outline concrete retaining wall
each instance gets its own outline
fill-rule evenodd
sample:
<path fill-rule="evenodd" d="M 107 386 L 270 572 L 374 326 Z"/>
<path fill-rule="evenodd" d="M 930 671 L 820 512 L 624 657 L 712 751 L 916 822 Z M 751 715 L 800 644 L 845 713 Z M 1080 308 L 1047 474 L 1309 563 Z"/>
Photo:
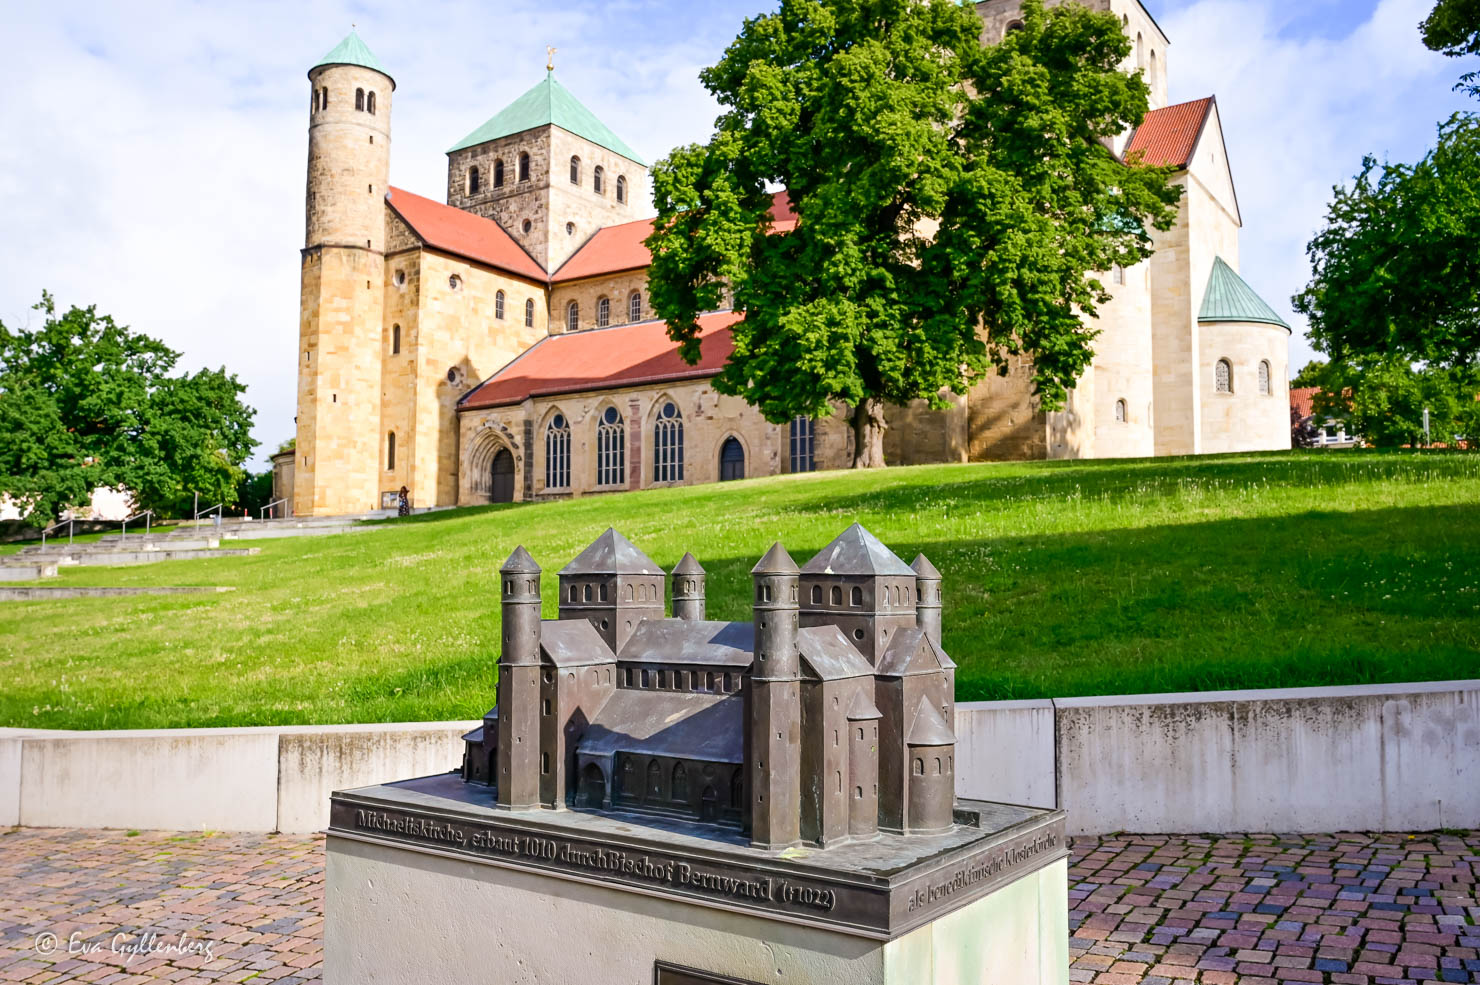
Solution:
<path fill-rule="evenodd" d="M 963 796 L 1066 809 L 1071 833 L 1420 830 L 1442 827 L 1480 828 L 1480 680 L 1414 684 L 957 704 L 957 788 Z M 461 737 L 476 721 L 382 725 L 93 732 L 0 729 L 0 825 L 312 832 L 326 826 L 330 791 L 446 771 L 461 763 Z"/>

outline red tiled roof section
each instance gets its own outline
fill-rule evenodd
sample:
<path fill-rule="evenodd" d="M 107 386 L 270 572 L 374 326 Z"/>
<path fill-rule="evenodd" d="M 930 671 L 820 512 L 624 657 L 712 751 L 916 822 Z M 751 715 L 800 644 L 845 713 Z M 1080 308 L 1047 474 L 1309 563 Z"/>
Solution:
<path fill-rule="evenodd" d="M 386 197 L 390 206 L 428 246 L 541 282 L 547 281 L 547 273 L 496 222 L 394 187 Z"/>
<path fill-rule="evenodd" d="M 651 254 L 644 242 L 652 233 L 655 220 L 649 219 L 601 228 L 551 277 L 553 284 L 625 271 L 643 269 L 651 263 Z M 796 228 L 797 217 L 791 206 L 787 191 L 774 193 L 770 211 L 773 231 L 784 232 Z"/>
<path fill-rule="evenodd" d="M 741 319 L 737 313 L 725 311 L 700 316 L 701 360 L 692 367 L 679 358 L 676 344 L 668 337 L 666 322 L 653 321 L 546 337 L 468 394 L 459 404 L 459 409 L 476 409 L 517 404 L 532 396 L 547 396 L 708 377 L 720 371 L 733 351 L 730 327 Z"/>
<path fill-rule="evenodd" d="M 1190 162 L 1198 141 L 1214 105 L 1214 96 L 1150 111 L 1131 137 L 1123 157 L 1128 161 L 1139 156 L 1141 163 L 1151 166 L 1185 168 Z"/>
<path fill-rule="evenodd" d="M 1302 419 L 1311 417 L 1313 413 L 1313 397 L 1320 392 L 1320 388 L 1291 388 L 1289 392 L 1290 406 L 1299 413 Z"/>

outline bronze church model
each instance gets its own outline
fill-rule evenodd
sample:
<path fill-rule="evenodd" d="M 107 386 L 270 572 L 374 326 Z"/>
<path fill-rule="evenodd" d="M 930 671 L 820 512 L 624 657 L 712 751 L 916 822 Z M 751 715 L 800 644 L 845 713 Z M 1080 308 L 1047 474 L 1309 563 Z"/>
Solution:
<path fill-rule="evenodd" d="M 799 569 L 779 542 L 753 567 L 753 624 L 705 620 L 705 572 L 690 554 L 672 572 L 673 618 L 665 618 L 665 572 L 620 534 L 610 528 L 559 573 L 559 619 L 541 621 L 540 567 L 521 546 L 501 568 L 502 638 L 496 706 L 466 739 L 463 780 L 490 786 L 499 808 L 616 811 L 740 827 L 758 849 L 837 844 L 893 834 L 932 834 L 952 829 L 954 805 L 954 664 L 941 648 L 941 576 L 923 555 L 907 564 L 856 523 Z"/>

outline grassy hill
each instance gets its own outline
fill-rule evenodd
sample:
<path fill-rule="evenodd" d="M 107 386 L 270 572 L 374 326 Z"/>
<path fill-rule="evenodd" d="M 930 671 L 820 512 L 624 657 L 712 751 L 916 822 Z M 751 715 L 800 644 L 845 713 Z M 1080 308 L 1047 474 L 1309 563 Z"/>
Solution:
<path fill-rule="evenodd" d="M 262 542 L 259 556 L 116 569 L 67 569 L 58 584 L 235 586 L 233 594 L 0 604 L 0 725 L 107 728 L 476 718 L 493 702 L 499 616 L 496 569 L 521 542 L 544 567 L 545 614 L 556 615 L 556 571 L 610 523 L 668 569 L 690 548 L 708 570 L 711 618 L 749 619 L 749 569 L 772 541 L 781 538 L 800 564 L 856 518 L 907 560 L 923 550 L 945 575 L 945 646 L 960 665 L 957 693 L 964 700 L 1480 677 L 1480 455 L 1340 451 L 1120 462 L 965 465 L 892 469 L 871 474 L 825 473 L 422 515 L 364 534 Z"/>

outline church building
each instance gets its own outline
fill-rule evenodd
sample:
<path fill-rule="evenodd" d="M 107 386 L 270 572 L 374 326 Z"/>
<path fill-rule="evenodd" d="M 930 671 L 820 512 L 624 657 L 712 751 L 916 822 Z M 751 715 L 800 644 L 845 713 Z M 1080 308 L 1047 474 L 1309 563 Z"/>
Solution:
<path fill-rule="evenodd" d="M 848 466 L 853 449 L 846 408 L 830 417 L 772 425 L 741 399 L 718 394 L 710 383 L 731 353 L 730 327 L 743 315 L 725 309 L 700 316 L 702 360 L 686 365 L 647 303 L 645 240 L 652 230 L 645 161 L 560 83 L 553 72 L 449 148 L 446 203 L 388 185 L 394 78 L 355 33 L 312 67 L 305 243 L 302 255 L 297 421 L 291 496 L 297 515 L 353 514 L 390 506 L 403 486 L 416 508 L 528 500 Z M 1094 360 L 1058 413 L 1041 411 L 1031 394 L 1028 363 L 985 379 L 940 412 L 918 405 L 888 408 L 885 453 L 890 464 L 1193 454 L 1289 448 L 1287 369 L 1289 328 L 1239 275 L 1239 207 L 1215 97 L 1166 105 L 1167 40 L 1139 0 L 1070 0 L 1117 13 L 1135 48 L 1125 69 L 1143 73 L 1151 90 L 1151 113 L 1111 148 L 1125 159 L 1174 168 L 1184 194 L 1174 228 L 1152 234 L 1157 251 L 1149 261 L 1101 275 L 1114 297 L 1098 312 Z M 998 42 L 1020 17 L 1017 0 L 977 3 L 986 45 Z M 782 236 L 799 221 L 783 191 L 772 208 L 772 232 Z"/>

